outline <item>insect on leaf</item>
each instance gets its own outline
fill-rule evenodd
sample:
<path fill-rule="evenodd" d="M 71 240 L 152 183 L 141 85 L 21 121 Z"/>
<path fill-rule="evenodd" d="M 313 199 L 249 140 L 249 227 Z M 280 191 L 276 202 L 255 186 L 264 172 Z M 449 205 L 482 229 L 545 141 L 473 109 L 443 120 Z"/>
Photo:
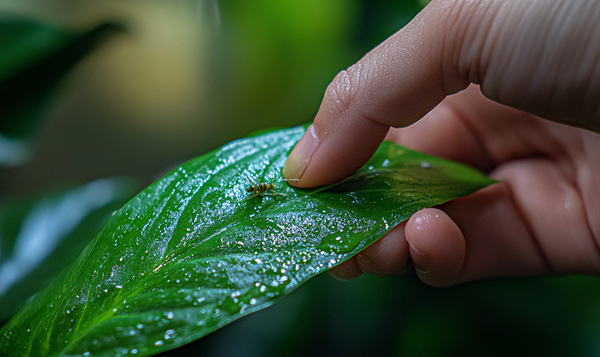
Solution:
<path fill-rule="evenodd" d="M 103 356 L 126 355 L 147 356 L 171 349 L 199 338 L 240 317 L 270 305 L 316 275 L 346 260 L 382 236 L 389 230 L 419 210 L 470 194 L 495 182 L 481 173 L 463 165 L 424 155 L 390 143 L 384 143 L 364 168 L 340 184 L 312 190 L 295 189 L 281 179 L 281 170 L 290 151 L 305 131 L 305 126 L 258 135 L 233 142 L 220 149 L 185 163 L 147 188 L 116 213 L 69 269 L 64 272 L 24 307 L 0 332 L 0 355 L 56 355 Z M 279 195 L 259 195 L 246 201 L 247 176 L 259 182 L 272 183 Z"/>

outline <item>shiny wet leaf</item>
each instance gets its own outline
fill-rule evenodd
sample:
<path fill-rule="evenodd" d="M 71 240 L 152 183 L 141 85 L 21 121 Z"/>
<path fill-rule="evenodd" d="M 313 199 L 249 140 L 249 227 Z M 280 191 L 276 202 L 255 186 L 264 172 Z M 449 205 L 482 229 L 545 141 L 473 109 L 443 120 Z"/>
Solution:
<path fill-rule="evenodd" d="M 296 189 L 281 181 L 281 170 L 290 150 L 305 131 L 305 126 L 258 135 L 236 141 L 218 150 L 185 163 L 146 189 L 115 214 L 70 268 L 65 271 L 21 310 L 0 332 L 0 351 L 12 355 L 147 356 L 188 343 L 242 316 L 270 305 L 312 277 L 342 262 L 366 247 L 418 210 L 470 194 L 495 182 L 481 173 L 463 165 L 424 155 L 390 143 L 384 143 L 363 169 L 338 185 L 308 190 Z M 274 183 L 274 190 L 247 200 L 249 182 Z"/>

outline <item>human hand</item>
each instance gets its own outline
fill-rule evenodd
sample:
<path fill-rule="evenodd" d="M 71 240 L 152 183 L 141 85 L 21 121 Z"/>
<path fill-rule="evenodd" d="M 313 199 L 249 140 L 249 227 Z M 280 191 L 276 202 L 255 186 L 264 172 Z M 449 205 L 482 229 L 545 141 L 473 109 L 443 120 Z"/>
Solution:
<path fill-rule="evenodd" d="M 412 264 L 423 282 L 437 286 L 494 276 L 584 273 L 600 274 L 600 136 L 593 132 L 550 122 L 538 116 L 600 132 L 600 40 L 596 25 L 600 19 L 600 3 L 585 1 L 555 2 L 507 0 L 493 2 L 433 1 L 408 25 L 347 70 L 340 73 L 329 87 L 314 123 L 293 151 L 283 171 L 285 177 L 302 179 L 296 186 L 309 187 L 332 183 L 351 175 L 369 159 L 384 137 L 415 149 L 463 162 L 483 170 L 502 182 L 468 197 L 450 202 L 437 209 L 427 209 L 419 212 L 354 258 L 331 271 L 333 275 L 344 278 L 357 277 L 363 270 L 379 276 L 409 270 Z M 415 122 L 448 95 L 464 89 L 471 83 L 482 84 L 448 98 L 416 124 L 404 129 L 388 131 L 390 126 L 403 127 Z"/>

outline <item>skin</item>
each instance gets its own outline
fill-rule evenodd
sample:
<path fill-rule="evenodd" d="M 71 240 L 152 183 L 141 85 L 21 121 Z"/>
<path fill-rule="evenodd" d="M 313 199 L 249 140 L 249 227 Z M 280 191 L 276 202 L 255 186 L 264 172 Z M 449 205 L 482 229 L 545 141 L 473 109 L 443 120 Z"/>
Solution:
<path fill-rule="evenodd" d="M 600 99 L 600 1 L 510 1 L 438 1 L 434 0 L 409 24 L 370 52 L 353 66 L 339 73 L 328 87 L 314 123 L 293 150 L 283 170 L 284 177 L 301 180 L 292 184 L 299 187 L 313 187 L 337 182 L 351 175 L 369 159 L 384 138 L 427 153 L 462 162 L 482 170 L 501 182 L 472 195 L 438 207 L 420 211 L 357 256 L 331 271 L 334 276 L 347 280 L 366 272 L 378 276 L 415 271 L 422 281 L 433 286 L 447 286 L 461 282 L 499 276 L 525 276 L 600 273 Z"/>

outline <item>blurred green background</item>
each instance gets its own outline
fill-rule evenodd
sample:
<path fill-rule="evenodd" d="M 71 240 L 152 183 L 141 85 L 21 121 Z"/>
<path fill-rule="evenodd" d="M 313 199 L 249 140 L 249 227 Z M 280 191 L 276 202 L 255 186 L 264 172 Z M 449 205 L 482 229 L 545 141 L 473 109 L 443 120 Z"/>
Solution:
<path fill-rule="evenodd" d="M 0 321 L 6 322 L 15 309 L 76 255 L 116 208 L 175 165 L 257 130 L 272 127 L 289 127 L 312 121 L 326 87 L 333 77 L 408 22 L 427 1 L 291 0 L 248 1 L 218 0 L 113 0 L 5 0 L 0 3 L 0 231 Z M 471 356 L 540 355 L 549 356 L 596 356 L 600 354 L 600 285 L 597 277 L 505 279 L 471 283 L 444 289 L 428 288 L 411 275 L 377 278 L 366 276 L 344 283 L 323 274 L 274 306 L 234 323 L 194 343 L 162 355 L 168 356 L 297 356 L 316 355 L 345 356 Z M 52 237 L 54 244 L 34 260 L 22 260 L 41 245 L 40 241 L 22 243 L 29 231 L 39 232 L 41 242 Z"/>

